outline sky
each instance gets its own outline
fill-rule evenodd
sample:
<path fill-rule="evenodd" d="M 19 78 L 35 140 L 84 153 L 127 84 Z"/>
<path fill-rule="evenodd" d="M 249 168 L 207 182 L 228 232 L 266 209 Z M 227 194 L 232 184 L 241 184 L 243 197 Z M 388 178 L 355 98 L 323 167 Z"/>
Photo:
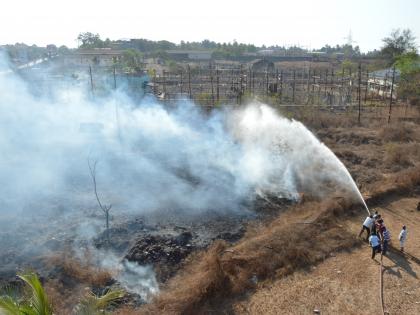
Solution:
<path fill-rule="evenodd" d="M 167 40 L 178 43 L 182 40 L 187 41 L 200 41 L 207 39 L 219 42 L 238 42 L 269 46 L 274 45 L 286 46 L 295 45 L 310 49 L 320 48 L 326 44 L 334 45 L 347 43 L 350 31 L 355 45 L 359 45 L 364 52 L 378 48 L 382 45 L 382 39 L 395 28 L 410 28 L 420 39 L 420 0 L 288 0 L 231 1 L 225 0 L 162 0 L 158 1 L 124 0 L 74 0 L 70 1 L 50 0 L 23 0 L 19 1 L 7 1 L 0 5 L 0 44 L 12 44 L 20 42 L 42 46 L 53 43 L 70 47 L 77 47 L 77 35 L 82 32 L 99 33 L 102 39 L 108 38 L 112 40 L 134 38 L 144 38 L 154 40 Z"/>

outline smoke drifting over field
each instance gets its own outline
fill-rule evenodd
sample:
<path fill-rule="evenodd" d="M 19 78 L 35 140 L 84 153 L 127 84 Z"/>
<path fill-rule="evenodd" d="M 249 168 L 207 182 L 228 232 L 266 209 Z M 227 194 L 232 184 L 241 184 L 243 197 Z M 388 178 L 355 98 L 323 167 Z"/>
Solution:
<path fill-rule="evenodd" d="M 98 192 L 103 203 L 114 205 L 110 213 L 116 218 L 119 214 L 147 216 L 165 212 L 165 220 L 182 215 L 199 218 L 201 214 L 216 213 L 220 215 L 245 214 L 251 211 L 248 206 L 257 195 L 271 194 L 278 197 L 297 200 L 301 193 L 321 197 L 332 188 L 342 187 L 357 194 L 354 184 L 340 161 L 301 123 L 280 116 L 270 106 L 254 103 L 240 109 L 219 109 L 206 114 L 190 102 L 181 102 L 175 106 L 165 106 L 148 97 L 137 104 L 120 89 L 107 98 L 93 98 L 78 88 L 52 91 L 46 96 L 32 96 L 28 84 L 10 72 L 2 72 L 0 76 L 0 212 L 0 225 L 9 236 L 0 241 L 0 248 L 19 228 L 20 223 L 29 222 L 31 227 L 39 225 L 38 235 L 44 235 L 51 231 L 58 234 L 71 227 L 79 239 L 91 239 L 96 235 L 98 222 L 86 215 L 86 209 L 98 211 L 88 167 L 88 160 L 97 162 L 97 174 Z M 123 267 L 134 274 L 148 274 L 148 269 L 138 269 L 134 264 Z M 155 289 L 154 276 L 141 278 L 147 287 Z M 136 285 L 126 280 L 124 272 L 121 280 L 129 288 Z M 19 246 L 16 236 L 13 241 Z"/>
<path fill-rule="evenodd" d="M 138 106 L 119 91 L 109 98 L 92 101 L 77 90 L 56 91 L 55 99 L 35 98 L 27 91 L 25 84 L 15 77 L 5 75 L 0 77 L 0 147 L 2 154 L 0 168 L 0 184 L 4 187 L 0 193 L 1 208 L 3 213 L 29 212 L 33 214 L 44 211 L 28 205 L 51 198 L 57 201 L 62 200 L 66 207 L 93 200 L 87 163 L 87 159 L 98 160 L 97 176 L 99 193 L 106 203 L 112 203 L 115 209 L 137 213 L 145 213 L 163 209 L 198 214 L 202 211 L 240 211 L 242 202 L 250 199 L 257 192 L 264 192 L 287 198 L 298 198 L 298 192 L 323 193 L 318 188 L 322 182 L 331 181 L 347 184 L 349 180 L 335 156 L 308 131 L 301 123 L 281 117 L 266 105 L 254 104 L 240 110 L 222 110 L 206 115 L 189 102 L 180 103 L 174 108 L 168 109 L 151 99 L 145 100 Z"/>

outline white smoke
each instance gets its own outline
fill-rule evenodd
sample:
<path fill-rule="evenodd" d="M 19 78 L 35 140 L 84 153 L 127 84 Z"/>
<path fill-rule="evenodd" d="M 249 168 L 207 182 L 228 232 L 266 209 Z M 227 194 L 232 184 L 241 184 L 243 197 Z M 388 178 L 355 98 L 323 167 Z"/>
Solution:
<path fill-rule="evenodd" d="M 27 84 L 12 73 L 4 72 L 0 77 L 0 222 L 9 231 L 18 230 L 20 222 L 26 220 L 32 223 L 34 218 L 45 223 L 59 215 L 62 226 L 69 225 L 71 220 L 80 220 L 85 210 L 97 208 L 87 163 L 88 159 L 98 161 L 97 168 L 98 191 L 103 203 L 114 205 L 111 212 L 114 217 L 120 214 L 145 215 L 163 211 L 174 216 L 187 214 L 197 216 L 205 212 L 216 212 L 220 214 L 240 214 L 250 210 L 244 205 L 258 194 L 268 194 L 296 200 L 301 192 L 321 196 L 327 192 L 319 187 L 353 187 L 352 181 L 341 162 L 300 122 L 281 117 L 275 110 L 264 104 L 253 104 L 237 110 L 224 109 L 206 113 L 190 102 L 181 102 L 169 108 L 149 98 L 137 104 L 122 91 L 117 91 L 108 97 L 93 99 L 87 96 L 78 88 L 56 89 L 53 94 L 33 96 Z M 142 267 L 126 264 L 125 269 L 140 274 L 150 273 Z M 91 237 L 94 230 L 85 221 L 78 228 Z M 127 288 L 137 287 L 123 276 Z M 150 282 L 142 287 L 154 287 Z M 41 227 L 48 230 L 48 223 Z"/>

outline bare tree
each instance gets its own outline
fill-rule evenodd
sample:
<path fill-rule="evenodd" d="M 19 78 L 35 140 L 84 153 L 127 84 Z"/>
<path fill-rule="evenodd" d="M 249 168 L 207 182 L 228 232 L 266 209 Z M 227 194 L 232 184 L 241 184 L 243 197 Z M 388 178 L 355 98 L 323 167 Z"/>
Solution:
<path fill-rule="evenodd" d="M 110 243 L 109 226 L 109 212 L 112 208 L 112 204 L 108 205 L 102 204 L 98 195 L 97 189 L 96 174 L 96 167 L 97 163 L 96 159 L 92 164 L 89 158 L 88 160 L 88 164 L 90 172 L 91 177 L 93 182 L 94 189 L 94 193 L 97 201 L 100 208 L 103 212 L 105 216 L 106 222 L 106 235 L 108 244 Z"/>

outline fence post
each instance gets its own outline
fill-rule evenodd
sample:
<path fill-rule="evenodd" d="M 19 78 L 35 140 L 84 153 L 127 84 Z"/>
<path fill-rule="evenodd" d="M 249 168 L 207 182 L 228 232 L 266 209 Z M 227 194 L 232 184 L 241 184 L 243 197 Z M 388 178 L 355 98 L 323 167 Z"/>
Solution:
<path fill-rule="evenodd" d="M 361 112 L 361 64 L 359 61 L 358 68 L 358 89 L 357 93 L 358 99 L 358 123 L 360 126 Z"/>
<path fill-rule="evenodd" d="M 315 104 L 315 80 L 316 72 L 314 68 L 313 72 L 312 85 L 312 90 L 311 103 L 314 104 Z"/>
<path fill-rule="evenodd" d="M 269 80 L 268 71 L 268 67 L 267 65 L 266 74 L 266 94 L 268 97 L 269 93 Z"/>
<path fill-rule="evenodd" d="M 163 75 L 163 99 L 165 100 L 167 98 L 166 93 L 166 72 L 164 69 L 162 73 Z"/>
<path fill-rule="evenodd" d="M 283 70 L 281 70 L 280 73 L 280 103 L 282 102 L 283 92 Z"/>
<path fill-rule="evenodd" d="M 382 99 L 385 100 L 386 103 L 386 93 L 387 89 L 388 77 L 388 72 L 386 72 L 385 77 L 383 91 Z"/>
<path fill-rule="evenodd" d="M 324 97 L 325 97 L 327 93 L 328 77 L 328 68 L 327 68 L 325 73 L 325 77 L 324 92 Z"/>
<path fill-rule="evenodd" d="M 213 77 L 213 70 L 211 64 L 212 63 L 209 63 L 210 73 L 211 88 L 211 92 L 212 106 L 216 105 L 215 104 L 214 92 Z"/>
<path fill-rule="evenodd" d="M 183 90 L 183 72 L 181 68 L 180 77 L 180 92 L 182 98 Z"/>
<path fill-rule="evenodd" d="M 89 73 L 90 77 L 91 91 L 93 97 L 94 95 L 94 87 L 93 82 L 92 69 L 90 64 L 89 66 Z"/>
<path fill-rule="evenodd" d="M 292 97 L 292 103 L 295 104 L 295 87 L 296 81 L 295 83 L 296 75 L 296 71 L 294 68 L 293 73 L 293 84 L 292 86 L 293 90 L 292 94 L 293 92 Z"/>
<path fill-rule="evenodd" d="M 217 67 L 216 69 L 216 97 L 218 103 L 219 101 L 219 71 Z"/>
<path fill-rule="evenodd" d="M 367 101 L 368 90 L 369 80 L 369 73 L 367 68 L 366 70 L 366 85 L 364 98 L 364 102 L 366 105 Z"/>
<path fill-rule="evenodd" d="M 114 89 L 115 91 L 117 87 L 116 82 L 116 69 L 115 64 L 113 68 L 113 73 L 114 85 Z"/>
<path fill-rule="evenodd" d="M 188 63 L 187 67 L 188 71 L 188 82 L 189 94 L 189 98 L 192 99 L 191 81 L 191 73 L 190 66 Z"/>
<path fill-rule="evenodd" d="M 394 65 L 393 70 L 391 86 L 391 91 L 390 98 L 389 109 L 388 124 L 390 123 L 391 117 L 392 104 L 393 98 L 393 92 L 395 76 L 395 67 Z"/>
<path fill-rule="evenodd" d="M 243 67 L 241 63 L 240 67 L 240 71 L 239 76 L 240 76 L 239 80 L 238 97 L 239 105 L 241 105 L 242 101 L 242 93 L 243 77 Z"/>

